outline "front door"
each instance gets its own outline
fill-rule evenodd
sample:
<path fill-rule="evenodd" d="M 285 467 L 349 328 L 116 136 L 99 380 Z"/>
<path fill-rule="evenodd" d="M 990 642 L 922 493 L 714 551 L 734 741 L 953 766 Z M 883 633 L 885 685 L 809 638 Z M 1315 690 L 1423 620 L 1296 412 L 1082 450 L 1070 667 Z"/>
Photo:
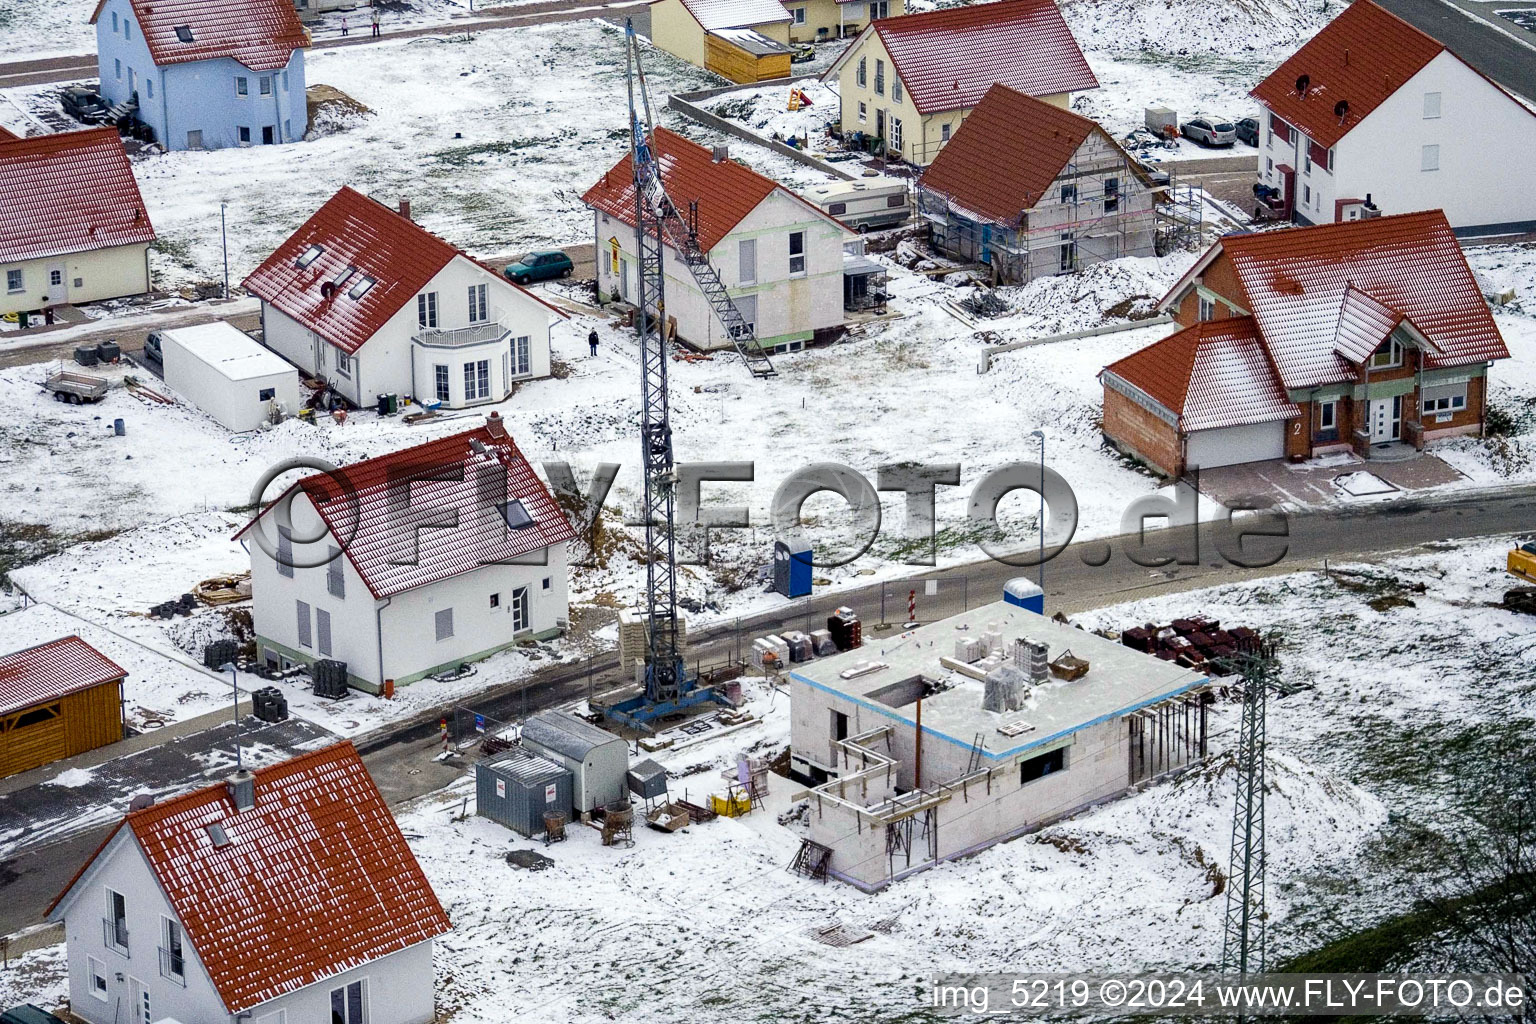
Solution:
<path fill-rule="evenodd" d="M 876 136 L 883 139 L 886 133 L 885 122 L 886 115 L 884 109 L 877 109 L 876 114 Z"/>
<path fill-rule="evenodd" d="M 264 126 L 262 129 L 262 138 L 263 144 L 270 145 L 275 143 L 275 130 L 274 126 Z"/>
<path fill-rule="evenodd" d="M 1398 440 L 1401 435 L 1401 419 L 1402 395 L 1371 401 L 1370 439 L 1372 444 Z"/>
<path fill-rule="evenodd" d="M 68 301 L 68 292 L 66 279 L 67 267 L 63 262 L 50 265 L 47 269 L 48 293 L 48 301 L 50 305 L 62 304 Z"/>

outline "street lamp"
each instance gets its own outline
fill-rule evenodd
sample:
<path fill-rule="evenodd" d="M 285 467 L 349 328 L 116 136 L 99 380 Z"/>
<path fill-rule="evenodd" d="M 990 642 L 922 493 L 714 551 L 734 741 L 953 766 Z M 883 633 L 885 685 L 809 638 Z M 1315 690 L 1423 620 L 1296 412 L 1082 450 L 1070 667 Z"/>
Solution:
<path fill-rule="evenodd" d="M 232 661 L 221 666 L 221 671 L 227 669 L 231 675 L 233 700 L 234 704 L 234 741 L 237 764 L 237 771 L 243 771 L 243 766 L 239 734 L 239 727 L 238 704 L 239 700 L 237 670 L 236 664 Z"/>
<path fill-rule="evenodd" d="M 224 300 L 229 300 L 229 267 L 227 241 L 226 212 L 227 202 L 221 201 L 220 207 L 221 213 L 221 241 L 223 252 L 224 275 L 223 284 L 223 296 Z"/>
<path fill-rule="evenodd" d="M 1039 520 L 1038 518 L 1039 534 L 1038 584 L 1044 601 L 1044 583 L 1046 507 L 1045 494 L 1045 436 L 1042 430 L 1036 429 L 1029 436 L 1039 439 L 1040 450 Z"/>

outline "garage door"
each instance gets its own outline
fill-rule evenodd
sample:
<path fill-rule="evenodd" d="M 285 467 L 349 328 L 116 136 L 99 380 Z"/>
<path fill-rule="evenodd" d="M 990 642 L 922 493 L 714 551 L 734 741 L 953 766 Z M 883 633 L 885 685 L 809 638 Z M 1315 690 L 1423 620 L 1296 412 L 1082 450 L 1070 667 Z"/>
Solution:
<path fill-rule="evenodd" d="M 1282 458 L 1285 453 L 1285 420 L 1192 432 L 1188 435 L 1187 465 L 1208 468 Z"/>

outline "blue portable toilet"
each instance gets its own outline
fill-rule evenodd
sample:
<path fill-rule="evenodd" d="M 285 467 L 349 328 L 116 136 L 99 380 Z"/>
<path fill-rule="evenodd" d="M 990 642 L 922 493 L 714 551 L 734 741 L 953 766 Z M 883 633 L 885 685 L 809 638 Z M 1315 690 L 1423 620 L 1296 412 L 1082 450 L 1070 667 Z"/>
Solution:
<path fill-rule="evenodd" d="M 775 541 L 773 562 L 774 591 L 790 598 L 806 596 L 812 593 L 812 557 L 810 543 L 802 536 L 796 535 L 787 542 L 781 540 Z"/>
<path fill-rule="evenodd" d="M 1017 577 L 1004 584 L 1004 602 L 1043 615 L 1044 605 L 1044 597 L 1042 589 L 1033 581 L 1026 577 Z"/>

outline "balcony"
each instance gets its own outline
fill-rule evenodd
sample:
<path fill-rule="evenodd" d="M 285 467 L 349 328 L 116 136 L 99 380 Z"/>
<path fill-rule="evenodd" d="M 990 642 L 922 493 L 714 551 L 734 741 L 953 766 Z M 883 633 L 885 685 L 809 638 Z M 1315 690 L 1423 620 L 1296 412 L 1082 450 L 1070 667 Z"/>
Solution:
<path fill-rule="evenodd" d="M 181 951 L 160 947 L 158 950 L 160 975 L 183 987 L 186 987 L 185 968 L 185 958 Z"/>
<path fill-rule="evenodd" d="M 102 919 L 105 946 L 125 956 L 129 956 L 129 936 L 125 920 L 106 917 Z"/>
<path fill-rule="evenodd" d="M 511 331 L 502 323 L 502 310 L 492 308 L 490 312 L 490 319 L 486 322 L 455 328 L 419 327 L 413 339 L 416 343 L 430 347 L 455 348 L 472 346 L 504 339 Z"/>

